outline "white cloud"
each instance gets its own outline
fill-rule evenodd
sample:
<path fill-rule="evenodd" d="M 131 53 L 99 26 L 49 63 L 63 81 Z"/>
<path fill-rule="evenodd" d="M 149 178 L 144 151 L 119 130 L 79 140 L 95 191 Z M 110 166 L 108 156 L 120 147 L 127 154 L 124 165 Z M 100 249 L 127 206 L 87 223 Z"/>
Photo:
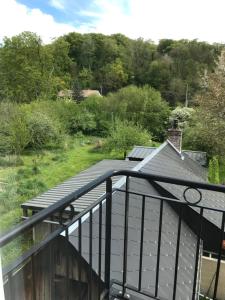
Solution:
<path fill-rule="evenodd" d="M 14 0 L 10 0 L 4 1 L 5 0 L 0 0 L 0 42 L 4 36 L 10 37 L 17 34 L 21 33 L 23 31 L 31 31 L 36 33 L 41 36 L 44 42 L 46 43 L 51 41 L 51 39 L 67 33 L 73 31 L 80 31 L 80 28 L 75 28 L 70 25 L 56 22 L 52 16 L 48 14 L 43 13 L 40 9 L 30 9 L 24 5 L 18 3 Z"/>
<path fill-rule="evenodd" d="M 64 10 L 65 8 L 65 4 L 63 0 L 50 0 L 49 3 L 49 4 L 53 7 L 60 10 Z"/>
<path fill-rule="evenodd" d="M 82 32 L 100 32 L 105 34 L 122 33 L 132 38 L 142 37 L 156 41 L 163 38 L 181 39 L 183 38 L 204 40 L 210 42 L 225 42 L 225 33 L 224 35 L 225 21 L 224 15 L 225 7 L 225 0 L 120 0 L 94 0 L 90 1 L 89 8 L 85 11 L 76 12 L 74 19 L 77 21 L 76 17 L 78 13 L 82 16 L 86 16 L 89 21 L 82 23 L 76 28 L 70 24 L 60 23 L 56 22 L 52 15 L 43 13 L 40 9 L 30 9 L 26 6 L 18 3 L 14 0 L 0 0 L 0 42 L 4 36 L 11 36 L 26 30 L 33 31 L 40 35 L 45 42 L 49 42 L 53 38 L 67 33 L 73 31 Z M 67 11 L 69 3 L 67 0 L 49 0 L 53 6 L 61 10 Z M 72 3 L 69 8 L 71 13 L 73 9 Z"/>
<path fill-rule="evenodd" d="M 225 33 L 224 35 L 225 21 L 224 15 L 225 7 L 225 0 L 127 0 L 129 8 L 124 14 L 124 6 L 121 5 L 122 1 L 108 0 L 95 0 L 95 4 L 99 6 L 99 18 L 91 23 L 94 28 L 95 32 L 101 32 L 107 34 L 118 32 L 122 33 L 132 38 L 142 37 L 146 39 L 151 39 L 155 41 L 164 38 L 181 39 L 183 38 L 205 40 L 211 42 L 225 42 Z M 86 13 L 91 15 L 90 10 Z"/>

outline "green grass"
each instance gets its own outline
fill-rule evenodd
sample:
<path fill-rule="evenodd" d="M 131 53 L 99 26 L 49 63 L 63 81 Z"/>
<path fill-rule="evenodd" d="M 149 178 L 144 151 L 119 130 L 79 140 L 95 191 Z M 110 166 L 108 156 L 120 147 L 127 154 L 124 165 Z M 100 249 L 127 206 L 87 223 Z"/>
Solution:
<path fill-rule="evenodd" d="M 0 223 L 0 227 L 1 231 L 5 231 L 20 221 L 22 212 L 20 208 L 21 203 L 49 189 L 62 182 L 70 177 L 75 175 L 85 169 L 103 159 L 122 159 L 122 154 L 104 152 L 100 150 L 94 150 L 97 140 L 96 138 L 87 138 L 74 139 L 70 138 L 62 148 L 45 150 L 38 154 L 34 152 L 28 152 L 21 156 L 24 165 L 12 166 L 11 161 L 5 161 L 0 168 L 0 182 L 3 182 L 0 194 L 0 212 L 1 216 Z"/>

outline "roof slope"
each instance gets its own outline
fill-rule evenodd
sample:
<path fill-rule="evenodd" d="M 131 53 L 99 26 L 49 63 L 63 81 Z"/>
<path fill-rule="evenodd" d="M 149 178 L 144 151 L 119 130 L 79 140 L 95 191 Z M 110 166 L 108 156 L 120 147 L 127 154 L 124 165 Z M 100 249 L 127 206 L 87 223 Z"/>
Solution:
<path fill-rule="evenodd" d="M 173 286 L 178 228 L 178 217 L 174 210 L 166 203 L 164 203 L 162 228 L 160 263 L 159 268 L 159 299 L 172 299 Z M 146 199 L 144 230 L 143 257 L 142 289 L 152 293 L 155 291 L 158 237 L 159 221 L 160 201 L 150 198 Z M 130 194 L 129 205 L 128 237 L 127 274 L 127 283 L 137 287 L 138 283 L 140 254 L 141 224 L 142 197 Z M 195 250 L 196 240 L 195 235 L 186 224 L 182 221 L 181 230 L 181 235 L 179 255 L 179 266 L 177 288 L 177 299 L 191 299 L 191 295 L 193 286 L 193 279 L 196 248 Z M 125 194 L 121 192 L 116 192 L 113 194 L 112 209 L 112 230 L 111 253 L 111 279 L 122 281 L 123 271 L 123 256 L 124 230 Z M 92 243 L 93 251 L 93 257 L 92 259 L 94 271 L 98 272 L 99 236 L 99 212 L 98 210 L 93 213 L 93 239 Z M 132 190 L 142 193 L 150 193 L 154 195 L 160 195 L 147 181 L 138 179 L 131 179 Z M 89 217 L 82 225 L 82 256 L 89 262 Z M 105 225 L 105 205 L 103 205 L 102 248 L 102 266 L 104 266 Z M 78 244 L 77 236 L 78 232 L 76 230 L 69 234 L 70 242 L 76 247 Z M 104 275 L 104 267 L 102 267 L 102 278 Z"/>
<path fill-rule="evenodd" d="M 201 171 L 201 166 L 196 163 L 188 157 L 181 155 L 167 142 L 164 148 L 148 162 L 142 167 L 143 172 L 149 172 L 153 174 L 166 176 L 170 177 L 179 178 L 186 180 L 191 180 L 199 182 L 205 182 L 204 175 Z M 201 205 L 214 208 L 225 210 L 225 196 L 223 193 L 219 193 L 211 191 L 202 190 L 202 198 Z M 185 187 L 181 186 L 168 184 L 164 183 L 159 183 L 159 185 L 172 194 L 176 198 L 184 201 L 183 194 Z M 221 222 L 222 214 L 207 210 L 205 210 L 204 215 L 208 220 L 220 228 Z M 189 198 L 191 202 L 195 202 L 199 196 L 196 192 L 189 192 Z"/>
<path fill-rule="evenodd" d="M 129 153 L 127 156 L 127 159 L 132 160 L 142 160 L 152 153 L 155 149 L 158 149 L 155 147 L 138 146 L 134 146 L 134 147 Z M 206 167 L 207 161 L 206 152 L 199 151 L 183 150 L 182 151 L 182 155 L 184 155 L 194 161 L 198 163 L 198 165 Z M 202 168 L 201 169 L 206 173 L 206 169 Z"/>
<path fill-rule="evenodd" d="M 35 210 L 39 210 L 47 207 L 59 200 L 63 197 L 70 194 L 91 181 L 95 179 L 104 173 L 112 169 L 117 170 L 123 169 L 128 170 L 132 169 L 133 167 L 137 165 L 137 162 L 126 161 L 120 160 L 102 160 L 102 161 L 83 171 L 77 175 L 67 180 L 61 184 L 34 198 L 26 202 L 21 205 L 22 208 L 27 208 Z M 85 195 L 78 199 L 72 203 L 76 212 L 79 212 L 88 207 L 92 203 L 105 193 L 105 183 L 100 185 Z M 114 177 L 113 182 L 115 183 L 119 178 Z"/>
<path fill-rule="evenodd" d="M 172 299 L 174 274 L 175 270 L 175 262 L 178 228 L 178 217 L 175 211 L 166 203 L 164 203 L 163 210 L 161 246 L 159 272 L 159 299 Z M 152 293 L 155 291 L 157 256 L 158 235 L 159 229 L 160 201 L 152 198 L 146 198 L 144 230 L 143 257 L 142 289 Z M 177 299 L 186 299 L 191 298 L 193 286 L 193 278 L 195 261 L 196 245 L 196 236 L 185 222 L 181 221 L 181 234 L 178 266 L 179 266 L 177 286 Z M 141 224 L 142 197 L 130 194 L 129 203 L 128 237 L 127 274 L 127 283 L 137 287 L 139 272 L 140 250 Z M 112 232 L 111 255 L 111 279 L 116 279 L 122 282 L 123 270 L 123 256 L 124 230 L 125 194 L 117 191 L 113 194 L 112 209 Z M 98 258 L 99 250 L 98 246 L 99 238 L 99 212 L 97 209 L 93 214 L 93 235 L 94 239 L 92 243 L 93 249 L 93 267 L 97 273 L 98 265 Z M 142 194 L 161 195 L 148 181 L 135 178 L 131 178 L 130 186 L 131 190 Z M 89 218 L 87 218 L 82 225 L 82 255 L 88 262 L 89 258 Z M 161 153 L 166 146 L 166 143 L 133 168 L 135 170 L 150 172 L 148 164 Z M 105 239 L 104 235 L 105 229 L 104 221 L 105 209 L 105 205 L 103 205 L 102 250 L 102 264 L 104 267 L 104 249 Z M 70 241 L 76 248 L 77 244 L 77 229 L 70 233 Z M 124 188 L 124 183 L 121 183 L 121 188 Z M 102 268 L 102 277 L 104 274 L 104 268 Z"/>

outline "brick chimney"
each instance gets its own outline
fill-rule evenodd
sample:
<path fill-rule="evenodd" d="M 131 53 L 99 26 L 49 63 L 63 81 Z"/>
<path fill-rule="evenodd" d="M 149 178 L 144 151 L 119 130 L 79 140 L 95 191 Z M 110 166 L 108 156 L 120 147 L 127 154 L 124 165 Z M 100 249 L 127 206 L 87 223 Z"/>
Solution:
<path fill-rule="evenodd" d="M 172 124 L 172 128 L 168 129 L 168 139 L 179 152 L 181 152 L 182 146 L 182 130 L 179 129 L 178 125 L 178 121 L 179 120 L 175 119 Z"/>

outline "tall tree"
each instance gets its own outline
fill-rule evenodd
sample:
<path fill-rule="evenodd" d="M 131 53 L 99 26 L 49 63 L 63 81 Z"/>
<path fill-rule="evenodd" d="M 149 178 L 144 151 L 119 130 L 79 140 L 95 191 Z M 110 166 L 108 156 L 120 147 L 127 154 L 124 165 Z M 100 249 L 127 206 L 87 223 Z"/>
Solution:
<path fill-rule="evenodd" d="M 36 34 L 28 32 L 24 32 L 19 35 L 11 38 L 5 38 L 0 53 L 0 81 L 2 81 L 2 94 L 7 98 L 19 102 L 28 102 L 39 97 L 43 91 L 46 91 L 48 84 L 50 59 L 49 55 L 43 48 L 41 39 Z"/>
<path fill-rule="evenodd" d="M 198 106 L 194 124 L 187 132 L 187 136 L 193 146 L 200 149 L 205 150 L 211 155 L 219 155 L 224 156 L 225 150 L 225 136 L 224 132 L 225 124 L 225 58 L 225 52 L 222 52 L 215 72 L 213 73 L 206 74 L 203 80 L 202 91 L 197 97 L 197 102 Z"/>

